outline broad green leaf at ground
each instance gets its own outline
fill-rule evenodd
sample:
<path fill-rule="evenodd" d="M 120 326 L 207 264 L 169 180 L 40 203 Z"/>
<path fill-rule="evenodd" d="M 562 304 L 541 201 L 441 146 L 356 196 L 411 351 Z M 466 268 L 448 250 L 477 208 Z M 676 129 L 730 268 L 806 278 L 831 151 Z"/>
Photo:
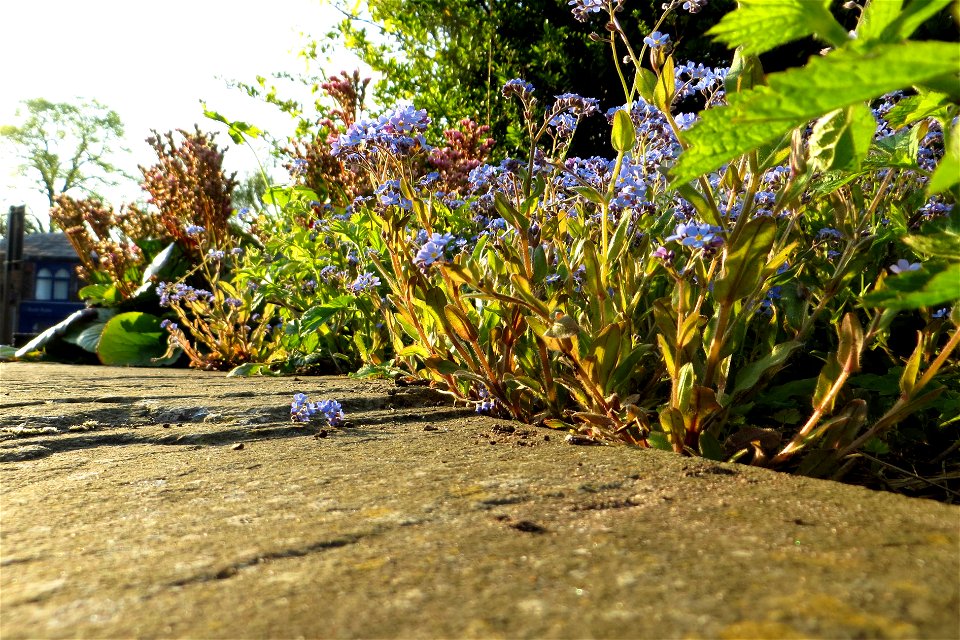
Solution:
<path fill-rule="evenodd" d="M 97 350 L 99 358 L 104 365 L 119 366 L 163 366 L 173 363 L 170 359 L 157 360 L 167 352 L 167 331 L 161 327 L 161 319 L 149 313 L 129 312 L 112 317 L 106 324 L 101 335 Z"/>

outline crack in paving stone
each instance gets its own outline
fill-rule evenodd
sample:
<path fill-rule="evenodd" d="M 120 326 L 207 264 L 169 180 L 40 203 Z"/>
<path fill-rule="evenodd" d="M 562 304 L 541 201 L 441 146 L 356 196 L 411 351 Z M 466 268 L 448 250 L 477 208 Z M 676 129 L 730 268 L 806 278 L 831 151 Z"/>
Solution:
<path fill-rule="evenodd" d="M 237 575 L 241 570 L 276 560 L 305 557 L 317 553 L 340 548 L 355 544 L 367 537 L 381 533 L 382 529 L 375 529 L 369 533 L 346 535 L 337 538 L 319 541 L 303 546 L 256 554 L 249 558 L 232 563 L 214 571 L 203 572 L 171 582 L 166 585 L 173 588 L 227 579 Z"/>

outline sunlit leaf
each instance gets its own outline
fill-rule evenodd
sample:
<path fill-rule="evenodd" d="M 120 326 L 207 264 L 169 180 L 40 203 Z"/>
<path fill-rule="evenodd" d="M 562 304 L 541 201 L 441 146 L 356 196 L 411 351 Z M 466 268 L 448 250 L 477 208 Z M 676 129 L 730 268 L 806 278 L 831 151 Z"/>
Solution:
<path fill-rule="evenodd" d="M 729 95 L 729 106 L 705 110 L 699 122 L 688 131 L 686 137 L 691 146 L 683 152 L 671 173 L 673 184 L 682 183 L 715 170 L 735 157 L 782 138 L 793 129 L 834 110 L 870 100 L 889 92 L 955 73 L 960 63 L 960 47 L 945 42 L 925 41 L 876 45 L 867 52 L 839 49 L 811 59 L 806 66 L 767 76 L 768 86 L 757 87 L 744 93 Z"/>
<path fill-rule="evenodd" d="M 848 38 L 847 32 L 833 17 L 829 10 L 830 0 L 739 0 L 737 9 L 725 15 L 721 21 L 707 32 L 718 40 L 733 47 L 742 47 L 745 54 L 760 54 L 779 46 L 813 34 L 833 46 L 842 46 Z"/>

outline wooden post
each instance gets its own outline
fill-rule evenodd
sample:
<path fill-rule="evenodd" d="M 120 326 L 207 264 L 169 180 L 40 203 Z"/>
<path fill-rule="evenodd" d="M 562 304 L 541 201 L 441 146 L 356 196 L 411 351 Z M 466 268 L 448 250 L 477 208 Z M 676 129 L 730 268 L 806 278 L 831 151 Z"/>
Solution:
<path fill-rule="evenodd" d="M 21 292 L 13 284 L 21 279 L 13 279 L 13 272 L 22 270 L 23 243 L 25 220 L 25 205 L 10 207 L 8 218 L 6 240 L 6 252 L 2 270 L 2 280 L 0 280 L 0 344 L 13 345 L 13 337 L 16 330 L 17 316 L 17 309 Z"/>

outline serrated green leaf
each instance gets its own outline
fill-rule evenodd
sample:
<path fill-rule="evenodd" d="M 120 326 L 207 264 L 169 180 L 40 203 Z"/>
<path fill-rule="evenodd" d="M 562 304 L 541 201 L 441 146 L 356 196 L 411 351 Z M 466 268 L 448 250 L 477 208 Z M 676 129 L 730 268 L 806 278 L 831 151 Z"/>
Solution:
<path fill-rule="evenodd" d="M 945 111 L 949 104 L 949 99 L 947 95 L 939 92 L 921 90 L 917 95 L 904 97 L 883 117 L 893 129 L 898 129 L 909 124 Z"/>
<path fill-rule="evenodd" d="M 866 156 L 876 131 L 876 121 L 870 109 L 863 103 L 832 111 L 818 120 L 814 126 L 808 143 L 810 156 L 809 163 L 814 170 L 825 172 L 849 169 L 856 170 Z"/>
<path fill-rule="evenodd" d="M 761 54 L 779 46 L 804 37 L 813 35 L 836 47 L 842 46 L 848 39 L 847 32 L 833 17 L 829 10 L 830 0 L 740 0 L 737 9 L 725 15 L 721 21 L 706 33 L 732 47 L 742 46 L 745 54 Z"/>
<path fill-rule="evenodd" d="M 883 94 L 955 72 L 960 64 L 960 48 L 951 43 L 927 41 L 877 45 L 868 51 L 840 49 L 810 60 L 806 66 L 767 76 L 768 86 L 757 87 L 744 93 L 729 95 L 730 106 L 706 110 L 701 113 L 701 120 L 686 133 L 690 147 L 683 152 L 671 173 L 673 187 L 715 170 L 735 157 L 779 140 L 793 129 L 834 110 L 865 102 Z"/>
<path fill-rule="evenodd" d="M 880 1 L 870 0 L 864 7 L 856 29 L 857 39 L 860 43 L 868 42 L 880 38 L 884 31 L 898 16 L 902 8 L 903 0 L 884 0 Z"/>

